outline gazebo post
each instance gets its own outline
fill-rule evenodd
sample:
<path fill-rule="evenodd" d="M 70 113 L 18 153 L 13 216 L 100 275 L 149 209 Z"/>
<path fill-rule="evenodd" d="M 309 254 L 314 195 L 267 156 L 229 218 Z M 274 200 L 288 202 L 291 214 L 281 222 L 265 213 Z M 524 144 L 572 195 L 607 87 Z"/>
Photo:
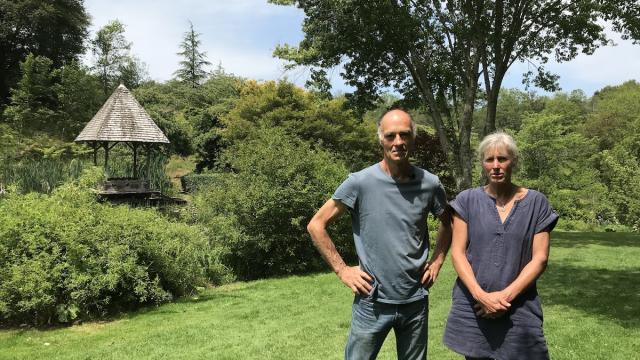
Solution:
<path fill-rule="evenodd" d="M 98 149 L 97 142 L 92 142 L 93 154 L 93 160 L 94 166 L 97 166 L 97 153 Z"/>
<path fill-rule="evenodd" d="M 137 171 L 137 148 L 138 144 L 136 142 L 132 142 L 133 156 L 133 178 L 136 179 L 138 178 Z"/>
<path fill-rule="evenodd" d="M 109 150 L 108 142 L 103 142 L 104 152 L 105 150 L 104 160 L 104 164 L 105 172 L 109 171 L 108 170 L 108 166 Z"/>
<path fill-rule="evenodd" d="M 152 153 L 150 144 L 146 146 L 147 150 L 147 180 L 151 181 L 150 180 L 150 176 L 151 160 L 151 153 Z"/>

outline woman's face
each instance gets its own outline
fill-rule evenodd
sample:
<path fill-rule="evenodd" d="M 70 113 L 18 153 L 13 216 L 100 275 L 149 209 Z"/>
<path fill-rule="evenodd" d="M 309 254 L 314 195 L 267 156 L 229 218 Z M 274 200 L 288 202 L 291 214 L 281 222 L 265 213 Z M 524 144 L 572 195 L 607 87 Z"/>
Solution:
<path fill-rule="evenodd" d="M 483 159 L 483 168 L 490 184 L 492 183 L 499 184 L 507 184 L 511 183 L 512 165 L 512 159 L 505 146 L 499 145 L 486 149 Z"/>

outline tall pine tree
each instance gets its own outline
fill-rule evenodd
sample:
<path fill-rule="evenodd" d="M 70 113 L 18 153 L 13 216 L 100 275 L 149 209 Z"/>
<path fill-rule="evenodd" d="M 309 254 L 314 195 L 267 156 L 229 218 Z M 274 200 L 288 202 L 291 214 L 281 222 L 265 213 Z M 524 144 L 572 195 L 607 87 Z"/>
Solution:
<path fill-rule="evenodd" d="M 199 49 L 201 42 L 199 38 L 201 34 L 195 32 L 193 25 L 190 21 L 189 23 L 190 27 L 189 31 L 185 32 L 183 41 L 180 44 L 181 51 L 177 53 L 179 55 L 184 59 L 179 62 L 179 68 L 174 74 L 178 80 L 187 83 L 194 88 L 200 85 L 207 77 L 208 73 L 205 69 L 205 67 L 212 64 L 206 60 L 206 52 L 199 51 Z"/>

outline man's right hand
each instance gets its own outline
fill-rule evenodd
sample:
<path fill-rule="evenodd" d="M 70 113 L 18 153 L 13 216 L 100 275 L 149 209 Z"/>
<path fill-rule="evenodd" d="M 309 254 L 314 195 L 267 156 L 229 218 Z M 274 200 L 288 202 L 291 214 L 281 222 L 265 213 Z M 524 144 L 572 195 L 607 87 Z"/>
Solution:
<path fill-rule="evenodd" d="M 361 270 L 359 266 L 344 266 L 336 273 L 340 279 L 345 285 L 351 289 L 354 294 L 360 294 L 366 296 L 370 293 L 372 289 L 371 282 L 373 280 L 371 276 L 365 272 Z"/>

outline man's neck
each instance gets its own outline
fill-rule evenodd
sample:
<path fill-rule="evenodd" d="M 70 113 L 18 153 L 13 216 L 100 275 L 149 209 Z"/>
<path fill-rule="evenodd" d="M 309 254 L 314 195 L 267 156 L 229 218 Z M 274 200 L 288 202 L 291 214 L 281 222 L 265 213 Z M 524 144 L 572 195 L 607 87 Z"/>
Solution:
<path fill-rule="evenodd" d="M 413 174 L 413 169 L 409 161 L 400 161 L 402 162 L 388 161 L 387 159 L 383 159 L 380 163 L 382 170 L 394 179 L 398 181 L 406 181 L 412 178 Z"/>

